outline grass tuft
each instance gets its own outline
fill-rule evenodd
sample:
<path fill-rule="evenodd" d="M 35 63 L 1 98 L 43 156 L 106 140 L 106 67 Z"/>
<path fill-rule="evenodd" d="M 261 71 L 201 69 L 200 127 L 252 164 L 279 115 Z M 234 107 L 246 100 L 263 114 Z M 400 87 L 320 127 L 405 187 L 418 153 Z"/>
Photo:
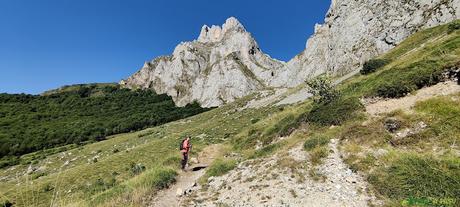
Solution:
<path fill-rule="evenodd" d="M 221 176 L 225 174 L 236 167 L 237 165 L 237 161 L 232 159 L 216 159 L 207 170 L 205 175 L 206 177 Z"/>
<path fill-rule="evenodd" d="M 313 137 L 305 141 L 304 145 L 304 149 L 307 151 L 311 151 L 316 148 L 319 147 L 327 145 L 329 142 L 330 141 L 328 137 L 322 136 L 315 136 L 317 137 Z"/>
<path fill-rule="evenodd" d="M 379 193 L 389 198 L 399 200 L 410 198 L 425 198 L 429 197 L 438 198 L 460 198 L 460 161 L 457 159 L 445 158 L 439 159 L 424 155 L 410 154 L 401 154 L 396 160 L 392 161 L 388 167 L 383 167 L 373 172 L 370 176 L 368 180 L 375 188 Z"/>

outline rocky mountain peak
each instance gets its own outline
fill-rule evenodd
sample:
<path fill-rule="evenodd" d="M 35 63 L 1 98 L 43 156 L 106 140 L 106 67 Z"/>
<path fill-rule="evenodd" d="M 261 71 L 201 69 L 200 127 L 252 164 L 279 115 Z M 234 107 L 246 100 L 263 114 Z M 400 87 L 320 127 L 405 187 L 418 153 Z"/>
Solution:
<path fill-rule="evenodd" d="M 127 79 L 119 83 L 129 88 L 152 88 L 158 93 L 165 93 L 171 96 L 178 106 L 183 106 L 197 100 L 202 106 L 207 107 L 219 106 L 269 86 L 276 86 L 283 81 L 276 81 L 283 75 L 280 71 L 286 64 L 273 59 L 263 53 L 252 36 L 236 18 L 230 16 L 222 26 L 210 26 L 204 25 L 197 40 L 179 43 L 171 56 L 159 57 L 146 63 L 139 71 Z"/>
<path fill-rule="evenodd" d="M 246 31 L 243 25 L 234 17 L 229 17 L 226 21 L 222 26 L 223 27 L 219 26 L 213 25 L 210 27 L 206 25 L 203 26 L 201 30 L 200 34 L 198 38 L 198 41 L 203 43 L 214 42 L 218 42 L 222 40 L 226 33 L 227 33 L 231 31 L 235 31 L 243 33 L 247 32 Z"/>
<path fill-rule="evenodd" d="M 287 63 L 275 60 L 264 54 L 252 36 L 236 18 L 232 17 L 228 18 L 222 26 L 210 26 L 204 25 L 197 40 L 180 43 L 171 56 L 160 57 L 148 62 L 135 74 L 119 83 L 130 88 L 152 88 L 158 93 L 165 93 L 171 96 L 177 105 L 182 106 L 197 100 L 204 107 L 220 106 L 236 99 L 266 88 L 279 88 L 294 87 L 315 76 L 325 73 L 341 76 L 355 72 L 361 68 L 364 62 L 395 47 L 406 38 L 412 34 L 424 28 L 431 27 L 460 18 L 460 0 L 421 0 L 417 1 L 383 0 L 368 1 L 364 0 L 332 0 L 330 9 L 325 16 L 324 23 L 315 25 L 315 33 L 308 39 L 305 50 Z"/>

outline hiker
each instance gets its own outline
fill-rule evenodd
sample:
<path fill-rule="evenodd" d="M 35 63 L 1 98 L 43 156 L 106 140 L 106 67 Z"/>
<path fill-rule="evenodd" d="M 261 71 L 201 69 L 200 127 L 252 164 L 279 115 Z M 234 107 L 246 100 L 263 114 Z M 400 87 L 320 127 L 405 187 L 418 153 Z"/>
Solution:
<path fill-rule="evenodd" d="M 182 166 L 182 170 L 185 170 L 185 166 L 187 165 L 188 157 L 190 151 L 192 146 L 191 143 L 191 137 L 189 136 L 182 141 L 180 146 L 180 150 L 182 154 L 182 158 L 181 162 Z"/>

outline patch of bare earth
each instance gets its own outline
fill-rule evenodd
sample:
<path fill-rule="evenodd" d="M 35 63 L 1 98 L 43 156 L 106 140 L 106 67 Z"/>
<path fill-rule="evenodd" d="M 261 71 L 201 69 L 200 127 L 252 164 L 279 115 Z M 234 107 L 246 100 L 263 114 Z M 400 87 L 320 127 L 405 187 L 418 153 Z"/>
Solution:
<path fill-rule="evenodd" d="M 236 168 L 225 175 L 220 177 L 211 177 L 208 181 L 208 185 L 200 190 L 196 190 L 183 206 L 310 206 L 314 207 L 333 206 L 366 206 L 375 199 L 368 195 L 367 184 L 362 177 L 350 170 L 341 159 L 340 153 L 337 148 L 338 141 L 333 139 L 329 145 L 331 152 L 322 165 L 317 168 L 318 172 L 326 177 L 323 181 L 316 181 L 308 175 L 311 167 L 308 160 L 308 153 L 304 151 L 302 145 L 293 148 L 287 152 L 277 154 L 271 157 L 245 161 L 239 164 Z"/>
<path fill-rule="evenodd" d="M 409 111 L 410 113 L 412 107 L 419 101 L 423 101 L 437 96 L 441 96 L 453 94 L 460 92 L 460 85 L 453 81 L 449 81 L 436 84 L 436 85 L 420 89 L 414 94 L 409 95 L 398 99 L 374 100 L 364 100 L 366 108 L 367 113 L 373 116 L 377 116 L 381 114 L 388 113 L 397 110 Z"/>

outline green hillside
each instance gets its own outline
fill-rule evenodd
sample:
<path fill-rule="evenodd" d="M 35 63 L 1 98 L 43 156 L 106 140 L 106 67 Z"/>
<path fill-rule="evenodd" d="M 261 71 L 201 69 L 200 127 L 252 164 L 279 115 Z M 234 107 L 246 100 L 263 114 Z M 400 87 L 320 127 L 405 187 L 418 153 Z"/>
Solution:
<path fill-rule="evenodd" d="M 460 20 L 455 22 L 418 32 L 392 50 L 376 59 L 385 61 L 368 62 L 365 72 L 350 79 L 336 88 L 336 95 L 326 101 L 320 99 L 310 100 L 297 104 L 285 106 L 271 105 L 257 109 L 244 107 L 250 100 L 257 99 L 255 94 L 219 108 L 177 121 L 136 132 L 116 135 L 106 140 L 77 147 L 60 153 L 49 155 L 30 165 L 21 164 L 0 171 L 0 198 L 17 206 L 145 206 L 149 204 L 148 198 L 174 182 L 178 172 L 179 153 L 176 146 L 184 135 L 191 135 L 194 145 L 193 157 L 206 146 L 217 143 L 223 146 L 220 156 L 200 181 L 206 187 L 207 177 L 221 175 L 235 167 L 237 162 L 269 157 L 276 153 L 281 156 L 300 143 L 308 153 L 309 173 L 300 177 L 310 177 L 319 183 L 325 176 L 317 173 L 317 169 L 330 152 L 327 145 L 331 139 L 338 139 L 343 158 L 352 170 L 361 174 L 370 185 L 369 191 L 373 192 L 385 206 L 458 206 L 460 202 L 460 163 L 458 144 L 460 140 L 460 93 L 430 98 L 417 103 L 411 111 L 398 110 L 372 117 L 364 109 L 361 98 L 394 98 L 416 93 L 418 89 L 438 83 L 458 74 L 453 73 L 460 60 Z M 425 125 L 422 130 L 416 131 L 402 139 L 396 139 L 395 133 L 405 129 L 412 129 L 421 123 Z M 396 120 L 398 127 L 394 132 L 386 127 L 389 121 Z M 287 161 L 282 165 L 294 169 L 298 166 Z M 239 159 L 232 157 L 234 153 L 241 155 Z M 34 154 L 23 155 L 28 158 Z"/>
<path fill-rule="evenodd" d="M 28 153 L 52 148 L 63 145 L 74 144 L 80 145 L 86 142 L 99 141 L 110 135 L 140 130 L 150 126 L 155 126 L 203 112 L 208 109 L 203 109 L 197 104 L 193 104 L 176 108 L 170 96 L 164 95 L 158 95 L 151 91 L 132 91 L 128 89 L 120 89 L 116 84 L 90 84 L 88 85 L 78 85 L 65 87 L 51 92 L 47 92 L 43 95 L 7 94 L 0 94 L 0 155 L 2 159 L 0 167 L 18 163 L 21 159 L 15 157 Z M 37 154 L 37 160 L 41 154 Z M 31 160 L 21 160 L 27 162 Z"/>

